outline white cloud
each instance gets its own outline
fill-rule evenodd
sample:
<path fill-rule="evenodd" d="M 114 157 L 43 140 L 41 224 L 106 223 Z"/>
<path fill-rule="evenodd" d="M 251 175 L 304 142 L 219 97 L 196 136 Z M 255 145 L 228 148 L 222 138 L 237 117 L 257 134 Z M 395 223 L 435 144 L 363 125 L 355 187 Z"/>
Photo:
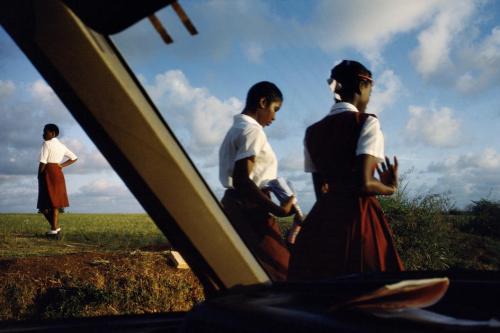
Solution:
<path fill-rule="evenodd" d="M 278 166 L 279 164 L 279 169 L 284 171 L 291 172 L 297 171 L 302 172 L 304 169 L 304 161 L 302 151 L 303 150 L 297 149 L 295 154 L 289 154 L 285 157 L 281 159 L 280 160 Z"/>
<path fill-rule="evenodd" d="M 395 103 L 402 89 L 402 84 L 398 76 L 391 70 L 385 70 L 376 80 L 370 99 L 367 112 L 376 114 L 380 114 L 385 108 L 389 107 Z"/>
<path fill-rule="evenodd" d="M 69 167 L 64 169 L 64 172 L 68 174 L 87 174 L 99 172 L 108 172 L 112 171 L 112 169 L 107 161 L 104 157 L 93 145 L 88 146 L 81 140 L 72 138 L 70 139 L 61 139 L 61 143 L 62 142 L 73 152 L 77 155 L 78 159 L 76 163 Z"/>
<path fill-rule="evenodd" d="M 405 133 L 410 142 L 417 143 L 421 143 L 435 147 L 452 147 L 458 145 L 460 142 L 460 138 L 461 122 L 455 117 L 451 108 L 443 107 L 438 110 L 428 110 L 422 107 L 414 106 L 410 106 L 408 110 L 410 117 L 406 125 L 406 131 Z"/>
<path fill-rule="evenodd" d="M 473 77 L 471 73 L 465 73 L 459 77 L 456 84 L 457 89 L 462 92 L 467 92 L 475 89 L 477 82 L 476 78 Z"/>
<path fill-rule="evenodd" d="M 50 122 L 58 124 L 63 132 L 66 127 L 74 124 L 69 113 L 59 101 L 51 89 L 44 81 L 39 80 L 26 85 L 10 81 L 1 81 L 0 89 L 3 93 L 0 105 L 0 141 L 4 143 L 0 147 L 0 174 L 9 175 L 34 174 L 36 170 L 36 163 L 42 141 L 42 133 L 43 125 Z"/>
<path fill-rule="evenodd" d="M 14 83 L 13 82 L 9 80 L 5 81 L 0 80 L 0 101 L 1 101 L 5 98 L 13 94 L 16 88 Z"/>
<path fill-rule="evenodd" d="M 478 43 L 474 43 L 469 47 L 461 50 L 460 58 L 457 62 L 460 69 L 459 76 L 456 83 L 456 89 L 463 93 L 472 93 L 480 91 L 491 84 L 497 85 L 500 81 L 500 26 L 496 26 L 491 31 L 491 33 Z"/>
<path fill-rule="evenodd" d="M 432 187 L 433 192 L 443 192 L 450 191 L 456 199 L 459 206 L 464 206 L 471 203 L 472 200 L 477 200 L 483 198 L 488 198 L 492 200 L 500 200 L 500 153 L 491 147 L 478 152 L 470 153 L 457 156 L 451 156 L 442 161 L 432 163 L 428 166 L 427 171 L 438 175 L 436 182 Z"/>
<path fill-rule="evenodd" d="M 29 211 L 36 212 L 37 189 L 37 181 L 35 176 L 31 177 L 18 176 L 14 175 L 4 175 L 0 174 L 0 212 L 25 212 Z"/>
<path fill-rule="evenodd" d="M 65 123 L 74 123 L 68 111 L 50 86 L 43 80 L 40 79 L 28 85 L 27 90 L 30 93 L 35 113 L 43 119 L 45 120 L 44 123 L 56 123 L 61 126 Z"/>
<path fill-rule="evenodd" d="M 321 48 L 329 52 L 341 49 L 345 47 L 352 47 L 360 51 L 368 58 L 376 62 L 379 61 L 380 54 L 383 49 L 394 36 L 398 34 L 408 32 L 418 27 L 428 20 L 439 8 L 442 1 L 438 0 L 432 1 L 408 1 L 390 0 L 368 1 L 361 0 L 347 1 L 339 1 L 323 0 L 318 3 L 314 10 L 310 26 Z"/>
<path fill-rule="evenodd" d="M 90 147 L 81 141 L 74 138 L 74 132 L 69 137 L 65 136 L 76 124 L 50 87 L 41 79 L 26 85 L 17 85 L 21 88 L 16 88 L 16 84 L 11 81 L 0 81 L 0 91 L 8 92 L 4 97 L 0 106 L 0 141 L 5 142 L 0 148 L 0 174 L 7 175 L 35 175 L 37 170 L 37 162 L 42 142 L 42 133 L 43 125 L 50 122 L 58 124 L 61 130 L 60 140 L 67 145 L 69 149 L 75 152 L 79 158 L 79 163 L 67 169 L 69 173 L 87 174 L 111 169 L 103 157 L 90 142 Z M 84 135 L 82 131 L 75 135 Z"/>
<path fill-rule="evenodd" d="M 107 178 L 105 179 L 101 178 L 95 179 L 80 187 L 76 193 L 70 194 L 69 198 L 70 202 L 70 206 L 69 211 L 82 211 L 100 213 L 128 213 L 143 212 L 143 209 L 127 188 L 116 176 L 111 179 Z"/>
<path fill-rule="evenodd" d="M 433 17 L 431 23 L 418 34 L 418 46 L 411 53 L 411 58 L 419 74 L 424 78 L 435 83 L 437 82 L 454 88 L 463 93 L 477 93 L 490 86 L 500 85 L 500 26 L 496 26 L 484 35 L 481 25 L 485 22 L 483 17 L 477 13 L 486 2 L 478 0 L 470 1 L 445 1 L 440 4 L 437 13 Z"/>
<path fill-rule="evenodd" d="M 263 47 L 260 44 L 253 42 L 243 45 L 243 50 L 245 55 L 249 61 L 249 62 L 254 63 L 260 63 L 262 62 L 262 58 L 264 51 Z"/>
<path fill-rule="evenodd" d="M 498 61 L 500 54 L 500 26 L 495 26 L 492 30 L 490 35 L 486 37 L 481 46 L 479 52 L 479 58 L 484 62 L 488 64 Z"/>
<path fill-rule="evenodd" d="M 480 0 L 461 1 L 449 0 L 408 1 L 393 0 L 353 1 L 321 0 L 310 3 L 311 15 L 290 16 L 288 5 L 274 4 L 259 0 L 251 1 L 238 0 L 232 1 L 208 0 L 193 3 L 188 6 L 189 14 L 203 32 L 196 39 L 196 46 L 183 40 L 176 41 L 169 52 L 183 60 L 200 57 L 222 60 L 241 52 L 250 63 L 260 63 L 264 61 L 263 56 L 272 50 L 285 49 L 291 46 L 315 48 L 319 47 L 329 53 L 340 51 L 351 48 L 360 52 L 371 62 L 370 68 L 375 68 L 384 61 L 382 56 L 385 48 L 399 35 L 414 33 L 418 35 L 417 40 L 418 46 L 411 52 L 410 56 L 418 73 L 435 83 L 442 82 L 461 91 L 470 91 L 471 87 L 484 86 L 492 82 L 500 82 L 500 69 L 498 51 L 499 28 L 493 29 L 491 35 L 479 41 L 473 40 L 480 36 L 481 25 L 486 21 L 477 15 L 487 2 Z M 142 22 L 127 32 L 127 38 L 117 35 L 115 39 L 127 58 L 145 61 L 159 52 L 157 36 L 147 22 Z"/>
<path fill-rule="evenodd" d="M 449 56 L 452 42 L 456 35 L 466 28 L 470 18 L 474 13 L 475 9 L 474 2 L 470 1 L 452 1 L 450 2 L 444 2 L 440 8 L 431 25 L 420 33 L 418 37 L 419 45 L 411 54 L 412 59 L 416 65 L 417 71 L 426 77 L 438 71 L 450 70 L 451 62 Z"/>
<path fill-rule="evenodd" d="M 30 85 L 30 91 L 35 98 L 42 102 L 47 103 L 53 103 L 58 102 L 58 100 L 55 94 L 52 89 L 45 81 L 41 80 L 37 80 L 37 81 Z"/>
<path fill-rule="evenodd" d="M 242 110 L 243 104 L 239 99 L 232 97 L 225 100 L 221 100 L 214 96 L 205 88 L 193 87 L 181 70 L 171 70 L 156 76 L 154 83 L 150 85 L 146 84 L 146 88 L 155 101 L 161 112 L 169 122 L 176 133 L 188 148 L 205 154 L 212 151 L 219 146 L 226 132 L 232 124 L 233 115 Z M 183 136 L 183 132 L 188 134 Z"/>
<path fill-rule="evenodd" d="M 479 169 L 483 171 L 490 171 L 500 173 L 500 154 L 494 148 L 488 148 L 479 153 L 470 153 L 458 156 L 452 156 L 447 158 L 443 161 L 431 163 L 428 167 L 428 172 L 443 172 L 456 174 L 461 173 L 467 170 Z"/>
<path fill-rule="evenodd" d="M 107 179 L 97 179 L 79 188 L 78 191 L 79 194 L 96 196 L 109 198 L 110 197 L 120 196 L 127 193 L 126 187 L 122 185 L 112 182 Z"/>

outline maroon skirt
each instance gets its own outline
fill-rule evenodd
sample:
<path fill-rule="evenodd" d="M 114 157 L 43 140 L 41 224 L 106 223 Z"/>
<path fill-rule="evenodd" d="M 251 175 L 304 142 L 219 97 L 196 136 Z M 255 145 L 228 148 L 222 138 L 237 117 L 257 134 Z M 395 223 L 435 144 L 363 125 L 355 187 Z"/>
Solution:
<path fill-rule="evenodd" d="M 61 167 L 56 163 L 47 163 L 44 170 L 38 177 L 38 185 L 39 189 L 38 194 L 37 209 L 47 209 L 68 207 L 69 205 L 64 176 Z"/>
<path fill-rule="evenodd" d="M 223 208 L 234 227 L 240 236 L 257 258 L 260 263 L 273 280 L 278 281 L 282 281 L 287 279 L 288 264 L 290 255 L 286 245 L 281 235 L 280 229 L 276 219 L 267 212 L 237 194 L 236 190 L 228 189 L 225 193 L 222 202 Z"/>
<path fill-rule="evenodd" d="M 360 196 L 353 194 L 328 193 L 320 197 L 308 216 L 298 237 L 290 259 L 289 280 L 301 280 L 326 279 L 342 274 L 360 272 L 380 272 L 387 271 L 398 272 L 404 269 L 396 248 L 391 229 L 384 215 L 377 199 L 373 196 Z"/>

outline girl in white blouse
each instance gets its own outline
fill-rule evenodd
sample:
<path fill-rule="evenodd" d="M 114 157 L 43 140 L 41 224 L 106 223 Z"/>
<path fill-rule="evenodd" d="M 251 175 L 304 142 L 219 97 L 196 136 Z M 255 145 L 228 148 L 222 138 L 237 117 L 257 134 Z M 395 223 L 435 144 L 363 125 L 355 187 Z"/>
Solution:
<path fill-rule="evenodd" d="M 39 194 L 38 195 L 37 207 L 50 224 L 50 230 L 46 233 L 49 235 L 57 235 L 61 230 L 58 219 L 59 209 L 69 206 L 64 176 L 62 170 L 63 168 L 72 164 L 77 161 L 77 156 L 56 138 L 59 133 L 58 127 L 54 124 L 48 124 L 44 126 L 43 135 L 44 142 L 40 154 L 38 173 Z M 64 157 L 69 158 L 63 162 Z"/>
<path fill-rule="evenodd" d="M 219 174 L 222 185 L 227 189 L 222 200 L 222 204 L 226 213 L 237 231 L 253 252 L 271 277 L 276 280 L 285 280 L 287 275 L 289 256 L 289 252 L 282 238 L 275 216 L 287 216 L 293 212 L 294 196 L 280 205 L 275 204 L 270 198 L 269 194 L 263 188 L 267 182 L 277 178 L 277 159 L 268 141 L 263 128 L 272 124 L 283 100 L 281 91 L 273 83 L 264 81 L 258 83 L 251 87 L 247 94 L 246 105 L 242 113 L 235 116 L 233 125 L 226 135 L 219 151 Z"/>

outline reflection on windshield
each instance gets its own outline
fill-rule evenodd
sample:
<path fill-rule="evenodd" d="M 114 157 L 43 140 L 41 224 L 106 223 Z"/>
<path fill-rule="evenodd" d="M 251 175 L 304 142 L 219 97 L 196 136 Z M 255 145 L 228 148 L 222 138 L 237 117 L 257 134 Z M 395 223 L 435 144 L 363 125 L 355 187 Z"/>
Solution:
<path fill-rule="evenodd" d="M 269 265 L 281 272 L 272 275 L 279 279 L 287 274 L 287 258 L 291 252 L 290 272 L 298 278 L 320 278 L 347 272 L 452 269 L 499 270 L 500 229 L 495 223 L 500 215 L 500 154 L 495 133 L 500 131 L 498 86 L 500 82 L 499 4 L 458 3 L 386 4 L 364 4 L 361 16 L 356 3 L 296 2 L 286 5 L 274 2 L 226 2 L 200 1 L 182 3 L 200 34 L 190 37 L 172 10 L 160 11 L 157 15 L 162 22 L 172 22 L 168 28 L 175 41 L 167 47 L 146 20 L 112 38 L 217 197 L 222 200 L 227 213 L 240 234 L 248 234 L 246 241 L 264 266 Z M 226 153 L 221 154 L 225 139 L 239 122 L 260 128 L 254 143 L 261 145 L 255 150 L 249 140 L 243 152 L 231 161 Z M 250 87 L 261 81 L 273 82 L 282 93 L 276 118 L 264 118 L 272 113 L 270 99 L 249 111 L 247 96 Z M 260 151 L 273 151 L 275 171 L 259 180 Z M 344 59 L 356 60 L 367 70 L 331 72 Z M 264 233 L 275 241 L 271 257 L 261 254 Z M 220 164 L 231 165 L 226 172 L 232 183 L 220 179 Z M 293 206 L 291 192 L 305 216 L 304 222 Z M 270 186 L 268 182 L 279 179 L 287 186 Z"/>

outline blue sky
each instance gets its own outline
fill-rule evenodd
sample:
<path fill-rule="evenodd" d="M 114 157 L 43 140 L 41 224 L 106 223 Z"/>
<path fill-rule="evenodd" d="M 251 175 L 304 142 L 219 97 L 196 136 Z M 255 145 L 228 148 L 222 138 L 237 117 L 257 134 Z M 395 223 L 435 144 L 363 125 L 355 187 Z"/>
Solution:
<path fill-rule="evenodd" d="M 500 201 L 500 150 L 498 146 L 500 127 L 500 3 L 496 1 L 268 1 L 185 1 L 181 3 L 200 33 L 193 37 L 188 34 L 170 7 L 156 13 L 173 38 L 174 44 L 165 45 L 146 19 L 112 38 L 216 194 L 220 196 L 222 190 L 217 178 L 217 149 L 235 114 L 241 111 L 247 90 L 253 83 L 263 80 L 274 81 L 284 93 L 284 104 L 275 121 L 266 131 L 279 160 L 280 174 L 292 180 L 299 193 L 299 199 L 307 212 L 314 201 L 309 175 L 303 172 L 302 139 L 306 127 L 326 115 L 333 101 L 326 80 L 333 65 L 343 59 L 356 59 L 372 70 L 376 83 L 367 111 L 378 114 L 386 140 L 386 154 L 398 157 L 411 194 L 448 193 L 457 206 L 462 207 L 483 197 Z M 140 207 L 56 97 L 4 32 L 0 29 L 0 138 L 8 144 L 0 149 L 0 211 L 33 211 L 36 201 L 36 161 L 41 142 L 41 127 L 46 121 L 60 123 L 63 130 L 61 139 L 81 157 L 80 162 L 66 169 L 72 211 L 119 212 L 141 211 Z"/>

